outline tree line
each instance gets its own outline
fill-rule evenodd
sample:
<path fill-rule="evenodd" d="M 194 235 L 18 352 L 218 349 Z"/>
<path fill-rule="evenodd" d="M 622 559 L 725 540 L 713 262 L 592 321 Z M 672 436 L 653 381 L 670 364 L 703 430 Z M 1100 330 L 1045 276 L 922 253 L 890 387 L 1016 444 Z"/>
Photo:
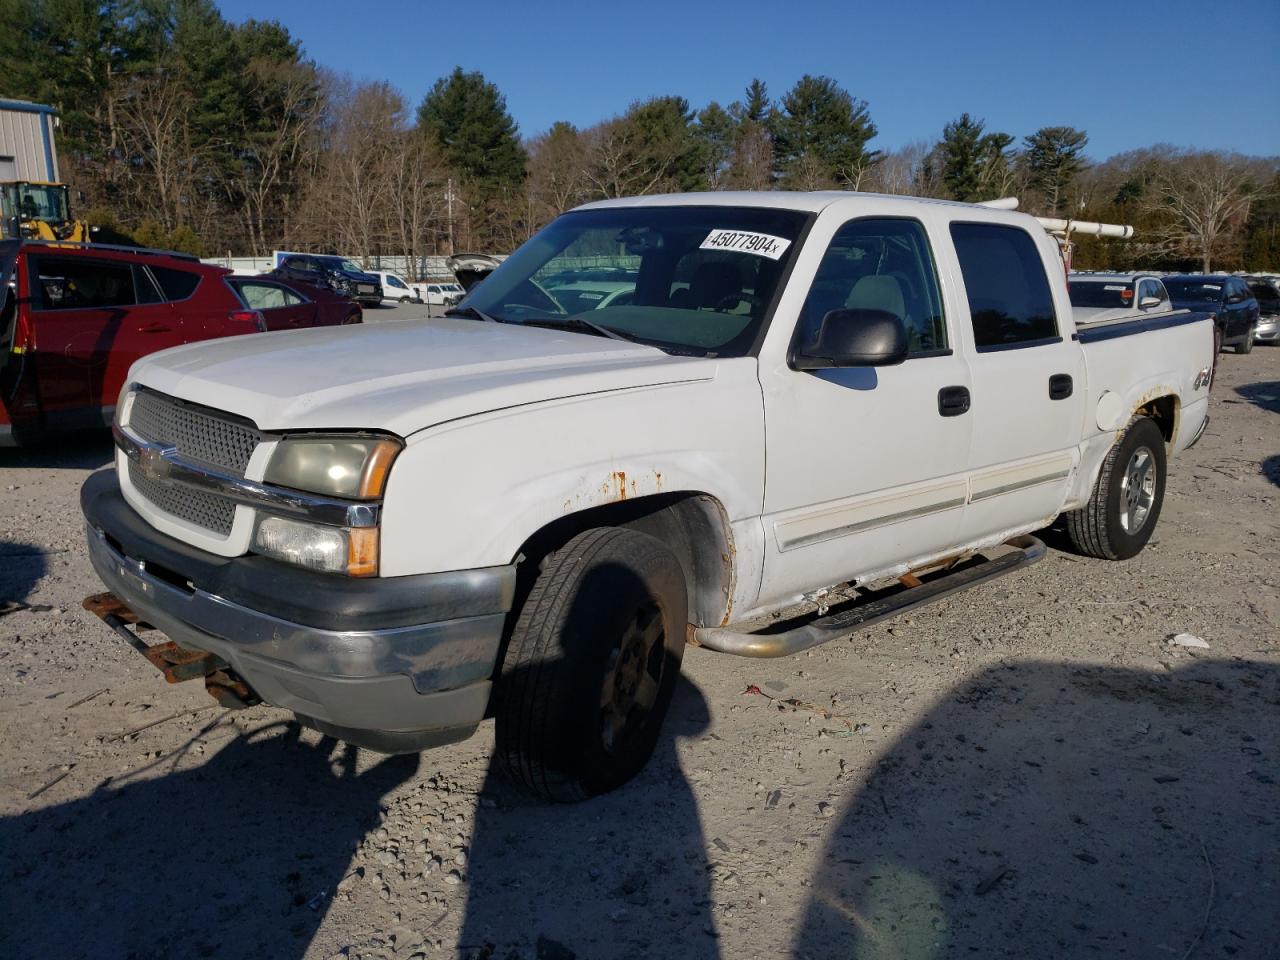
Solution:
<path fill-rule="evenodd" d="M 1080 240 L 1077 266 L 1107 268 L 1280 269 L 1280 159 L 1158 145 L 1091 163 L 1086 131 L 1050 125 L 1018 138 L 967 113 L 945 125 L 939 136 L 892 150 L 877 150 L 870 106 L 828 77 L 804 76 L 778 98 L 755 78 L 736 102 L 695 108 L 681 95 L 655 95 L 587 128 L 559 121 L 538 135 L 523 139 L 500 91 L 480 74 L 457 68 L 437 81 L 415 110 L 387 83 L 358 83 L 315 65 L 281 23 L 254 20 L 232 25 L 209 0 L 0 0 L 0 95 L 52 103 L 61 113 L 60 148 L 64 177 L 88 198 L 82 213 L 105 237 L 210 254 L 262 255 L 275 247 L 407 256 L 467 250 L 509 251 L 564 210 L 593 199 L 675 191 L 740 189 L 853 190 L 974 201 L 1017 195 L 1024 210 L 1047 216 L 1132 223 L 1137 241 Z"/>

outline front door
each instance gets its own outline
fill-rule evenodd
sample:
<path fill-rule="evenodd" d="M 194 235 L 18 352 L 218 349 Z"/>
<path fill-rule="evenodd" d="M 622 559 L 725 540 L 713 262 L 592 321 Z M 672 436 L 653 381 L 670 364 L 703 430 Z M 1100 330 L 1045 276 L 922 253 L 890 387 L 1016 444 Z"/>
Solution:
<path fill-rule="evenodd" d="M 909 331 L 910 358 L 898 366 L 801 372 L 793 369 L 762 370 L 768 449 L 764 514 L 766 557 L 759 604 L 780 602 L 820 582 L 836 583 L 943 550 L 954 542 L 964 510 L 972 415 L 967 411 L 971 377 L 963 353 L 954 348 L 926 228 L 914 219 L 860 218 L 838 227 L 820 264 L 798 320 L 793 349 L 803 350 L 829 311 L 845 308 L 882 309 L 902 317 Z"/>
<path fill-rule="evenodd" d="M 1050 522 L 1060 510 L 1078 457 L 1086 395 L 1084 356 L 1079 344 L 1063 336 L 1056 318 L 1058 309 L 1069 309 L 1065 301 L 1056 306 L 1046 270 L 1046 257 L 1058 257 L 1047 238 L 1007 224 L 954 222 L 950 228 L 970 315 L 969 364 L 973 377 L 972 439 L 969 458 L 970 502 L 962 527 L 961 541 L 969 544 L 1036 521 Z"/>

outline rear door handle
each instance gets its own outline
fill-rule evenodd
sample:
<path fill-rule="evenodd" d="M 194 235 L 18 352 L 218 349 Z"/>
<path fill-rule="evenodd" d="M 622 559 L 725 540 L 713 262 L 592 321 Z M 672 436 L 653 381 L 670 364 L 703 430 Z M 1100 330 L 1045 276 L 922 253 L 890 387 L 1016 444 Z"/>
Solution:
<path fill-rule="evenodd" d="M 1066 374 L 1054 374 L 1049 379 L 1049 396 L 1051 400 L 1060 400 L 1068 398 L 1073 394 L 1073 380 L 1071 376 Z"/>
<path fill-rule="evenodd" d="M 172 332 L 172 328 L 166 325 L 159 323 L 153 323 L 139 328 L 139 332 L 144 333 L 161 333 Z"/>
<path fill-rule="evenodd" d="M 971 400 L 969 390 L 963 386 L 948 386 L 940 389 L 938 393 L 938 406 L 939 414 L 944 417 L 949 417 L 962 415 L 970 409 Z"/>

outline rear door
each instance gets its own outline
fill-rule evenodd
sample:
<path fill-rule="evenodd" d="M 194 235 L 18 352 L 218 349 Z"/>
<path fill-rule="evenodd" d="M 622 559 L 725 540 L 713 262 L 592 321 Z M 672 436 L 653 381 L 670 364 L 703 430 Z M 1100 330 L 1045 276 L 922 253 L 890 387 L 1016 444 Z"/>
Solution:
<path fill-rule="evenodd" d="M 33 253 L 27 257 L 31 310 L 29 314 L 34 342 L 34 368 L 46 427 L 63 428 L 98 426 L 104 422 L 103 408 L 110 412 L 129 366 L 140 356 L 183 342 L 171 309 L 138 266 L 115 258 Z"/>
<path fill-rule="evenodd" d="M 963 519 L 961 540 L 968 544 L 1038 520 L 1049 522 L 1059 511 L 1078 460 L 1086 391 L 1083 351 L 1067 332 L 1071 326 L 1058 320 L 1070 310 L 1066 296 L 1055 297 L 1047 271 L 1050 259 L 1058 256 L 1049 237 L 1013 225 L 956 221 L 950 224 L 957 266 L 968 307 L 966 346 L 972 378 L 972 435 L 969 458 L 969 506 Z"/>

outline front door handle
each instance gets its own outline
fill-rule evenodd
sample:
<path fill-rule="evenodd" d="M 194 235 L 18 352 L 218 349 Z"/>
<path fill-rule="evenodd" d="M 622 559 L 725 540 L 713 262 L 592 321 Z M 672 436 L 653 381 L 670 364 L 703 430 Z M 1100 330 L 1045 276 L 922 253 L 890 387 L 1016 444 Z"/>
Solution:
<path fill-rule="evenodd" d="M 1054 374 L 1049 379 L 1049 396 L 1051 400 L 1060 400 L 1068 398 L 1073 394 L 1073 380 L 1071 376 L 1067 374 Z"/>
<path fill-rule="evenodd" d="M 949 417 L 962 415 L 970 409 L 971 400 L 969 390 L 963 386 L 948 386 L 940 389 L 938 393 L 938 406 L 939 414 L 944 417 Z"/>
<path fill-rule="evenodd" d="M 153 323 L 139 328 L 139 332 L 144 333 L 163 333 L 172 332 L 172 327 L 160 323 Z"/>

